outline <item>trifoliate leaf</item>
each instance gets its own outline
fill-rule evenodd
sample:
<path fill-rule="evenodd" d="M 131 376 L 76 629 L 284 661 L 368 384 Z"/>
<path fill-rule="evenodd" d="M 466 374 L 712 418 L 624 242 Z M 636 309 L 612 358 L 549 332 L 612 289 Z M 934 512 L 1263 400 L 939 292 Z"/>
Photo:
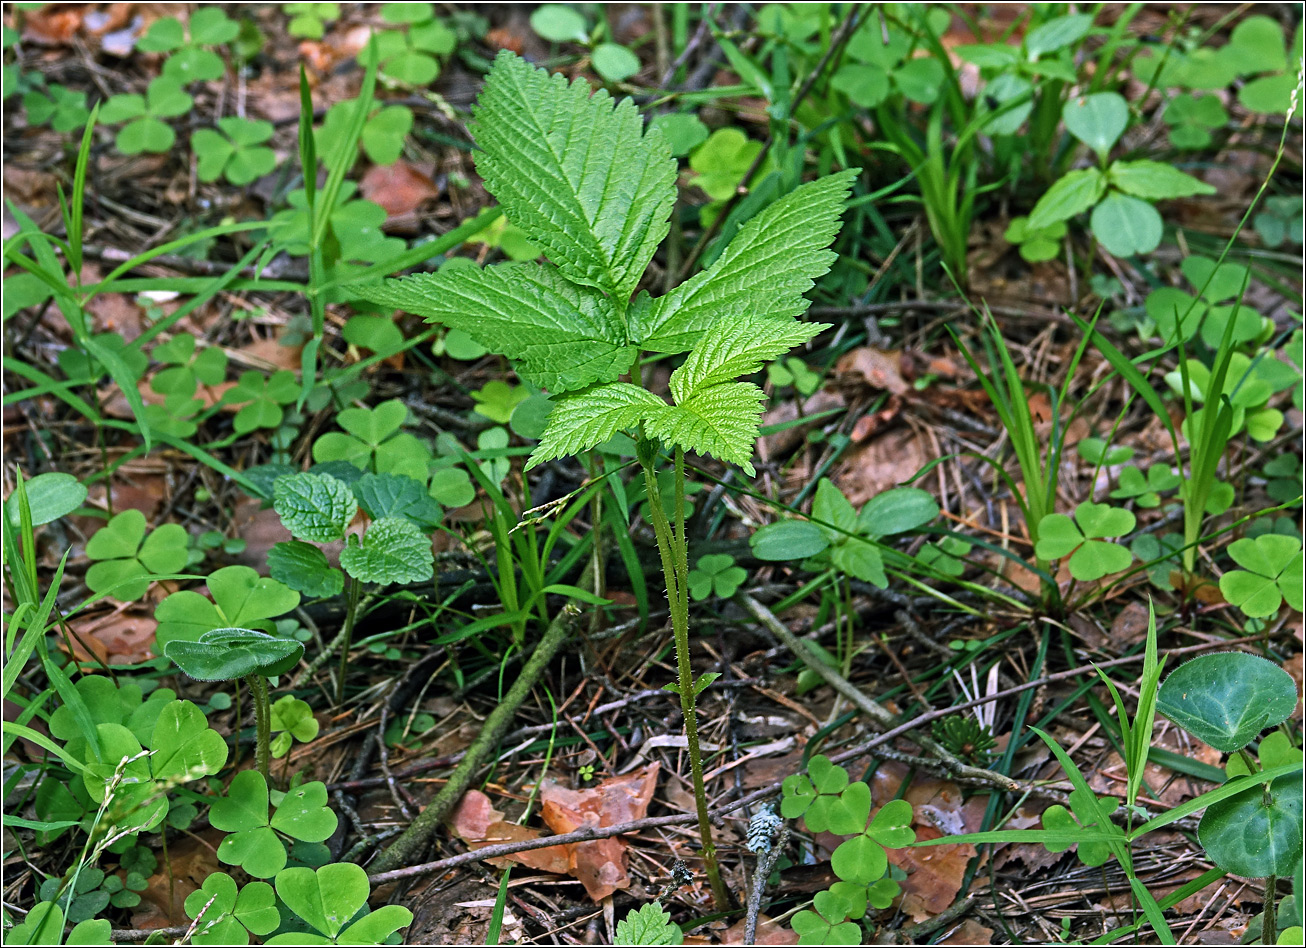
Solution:
<path fill-rule="evenodd" d="M 730 382 L 700 389 L 683 403 L 670 407 L 646 420 L 646 432 L 669 445 L 679 446 L 689 451 L 710 455 L 728 463 L 738 464 L 752 477 L 755 472 L 750 460 L 758 434 L 764 392 L 752 383 Z"/>
<path fill-rule="evenodd" d="M 349 575 L 363 582 L 392 583 L 410 583 L 428 580 L 433 576 L 433 556 L 430 538 L 408 520 L 390 517 L 377 520 L 369 527 L 360 545 L 348 545 L 340 554 L 340 564 Z"/>
<path fill-rule="evenodd" d="M 818 323 L 803 323 L 790 319 L 752 317 L 735 322 L 726 320 L 706 331 L 685 362 L 670 375 L 670 389 L 677 402 L 681 403 L 702 389 L 758 372 L 763 364 L 810 340 L 828 326 Z"/>

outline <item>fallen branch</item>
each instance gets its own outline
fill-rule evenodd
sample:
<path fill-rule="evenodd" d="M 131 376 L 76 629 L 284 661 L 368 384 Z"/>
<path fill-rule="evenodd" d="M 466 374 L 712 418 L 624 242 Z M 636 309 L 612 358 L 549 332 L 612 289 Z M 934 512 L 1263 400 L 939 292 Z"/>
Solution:
<path fill-rule="evenodd" d="M 378 856 L 372 866 L 376 874 L 383 875 L 417 856 L 429 843 L 436 831 L 457 802 L 471 785 L 480 768 L 506 733 L 518 708 L 528 695 L 554 655 L 571 634 L 580 611 L 574 604 L 568 603 L 551 623 L 537 647 L 500 703 L 488 716 L 481 731 L 445 785 L 400 836 Z"/>

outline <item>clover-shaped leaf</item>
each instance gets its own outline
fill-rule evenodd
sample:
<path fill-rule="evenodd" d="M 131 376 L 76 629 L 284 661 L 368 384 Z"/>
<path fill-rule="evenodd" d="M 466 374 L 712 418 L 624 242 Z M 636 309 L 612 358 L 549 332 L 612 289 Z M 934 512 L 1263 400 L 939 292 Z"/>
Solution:
<path fill-rule="evenodd" d="M 1115 499 L 1125 499 L 1134 498 L 1139 507 L 1150 508 L 1158 506 L 1161 502 L 1160 494 L 1177 488 L 1182 480 L 1168 465 L 1156 464 L 1149 468 L 1146 475 L 1137 467 L 1132 465 L 1126 467 L 1120 472 L 1117 488 L 1109 495 Z"/>
<path fill-rule="evenodd" d="M 276 166 L 276 153 L 263 144 L 272 137 L 274 129 L 270 122 L 229 116 L 218 119 L 218 130 L 200 128 L 192 134 L 191 145 L 198 158 L 197 177 L 203 181 L 215 181 L 225 174 L 227 181 L 236 186 L 243 186 L 272 171 Z"/>
<path fill-rule="evenodd" d="M 300 2 L 283 4 L 282 11 L 292 18 L 287 27 L 288 33 L 292 36 L 319 41 L 324 35 L 326 23 L 335 21 L 340 15 L 339 3 Z"/>
<path fill-rule="evenodd" d="M 1091 464 L 1111 466 L 1122 464 L 1130 460 L 1135 455 L 1135 450 L 1129 447 L 1110 444 L 1102 438 L 1091 437 L 1080 440 L 1075 447 L 1082 458 Z"/>
<path fill-rule="evenodd" d="M 723 128 L 715 130 L 708 139 L 693 152 L 689 164 L 695 176 L 690 179 L 689 184 L 698 186 L 714 201 L 726 200 L 733 195 L 762 149 L 762 144 L 747 137 L 744 132 L 736 128 Z"/>
<path fill-rule="evenodd" d="M 90 538 L 86 547 L 87 556 L 96 562 L 87 570 L 86 583 L 94 592 L 109 592 L 123 602 L 141 598 L 148 589 L 152 575 L 165 575 L 177 572 L 186 567 L 189 538 L 184 528 L 177 524 L 164 524 L 145 537 L 146 524 L 143 512 L 130 508 L 116 515 Z"/>
<path fill-rule="evenodd" d="M 831 857 L 831 865 L 836 874 L 845 881 L 867 885 L 880 879 L 888 868 L 887 854 L 884 848 L 879 842 L 864 834 L 860 834 L 845 841 L 838 846 Z"/>
<path fill-rule="evenodd" d="M 1289 674 L 1269 660 L 1241 652 L 1225 652 L 1205 655 L 1185 663 L 1167 677 L 1159 692 L 1156 710 L 1207 744 L 1227 753 L 1233 753 L 1248 745 L 1262 731 L 1283 721 L 1292 713 L 1297 701 L 1296 686 Z"/>
<path fill-rule="evenodd" d="M 188 398 L 194 394 L 199 382 L 212 386 L 224 381 L 228 359 L 226 353 L 219 347 L 208 347 L 197 351 L 195 337 L 181 332 L 166 342 L 154 347 L 151 354 L 155 360 L 172 366 L 158 372 L 151 380 L 151 388 L 159 394 L 184 396 Z"/>
<path fill-rule="evenodd" d="M 278 873 L 275 880 L 277 893 L 289 908 L 320 934 L 287 933 L 273 937 L 266 942 L 270 945 L 319 944 L 382 944 L 391 934 L 412 922 L 412 913 L 402 906 L 388 905 L 349 924 L 350 920 L 366 905 L 370 889 L 365 870 L 353 863 L 337 863 L 315 869 L 289 868 Z"/>
<path fill-rule="evenodd" d="M 337 422 L 349 434 L 330 432 L 318 438 L 313 445 L 314 461 L 345 460 L 364 470 L 371 469 L 378 473 L 402 473 L 422 479 L 426 477 L 430 454 L 426 447 L 412 435 L 400 430 L 408 411 L 402 401 L 395 399 L 380 404 L 373 409 L 350 408 L 338 413 Z"/>
<path fill-rule="evenodd" d="M 888 848 L 903 848 L 915 841 L 915 834 L 911 827 L 913 816 L 912 805 L 903 799 L 890 801 L 880 808 L 866 829 L 866 834 Z"/>
<path fill-rule="evenodd" d="M 792 386 L 799 394 L 806 396 L 813 394 L 821 385 L 821 374 L 812 370 L 801 358 L 790 356 L 767 365 L 767 378 L 774 387 Z"/>
<path fill-rule="evenodd" d="M 220 79 L 224 72 L 224 63 L 219 55 L 202 47 L 226 44 L 236 39 L 239 34 L 239 25 L 218 8 L 202 8 L 194 12 L 185 27 L 174 17 L 165 17 L 155 21 L 146 35 L 137 42 L 137 48 L 149 52 L 172 52 L 164 62 L 163 75 L 176 82 L 209 81 Z"/>
<path fill-rule="evenodd" d="M 325 554 L 317 547 L 299 540 L 276 543 L 269 551 L 267 559 L 269 571 L 272 578 L 311 598 L 329 598 L 342 593 L 344 585 L 344 577 L 340 570 L 330 566 Z"/>
<path fill-rule="evenodd" d="M 850 787 L 846 769 L 833 764 L 823 755 L 816 755 L 808 763 L 808 775 L 796 774 L 785 779 L 782 784 L 783 796 L 780 814 L 789 819 L 803 817 L 812 832 L 823 832 L 831 829 L 832 822 L 842 825 L 851 822 L 854 827 L 843 832 L 860 832 L 869 814 L 869 797 L 865 800 L 866 809 L 861 815 L 860 823 L 849 817 L 849 809 L 856 801 L 850 796 L 848 808 L 844 806 L 840 795 Z"/>
<path fill-rule="evenodd" d="M 972 548 L 971 544 L 957 537 L 946 537 L 937 543 L 927 545 L 920 550 L 916 558 L 921 563 L 928 565 L 943 575 L 956 578 L 962 576 L 966 568 L 964 557 L 969 554 Z"/>
<path fill-rule="evenodd" d="M 175 131 L 163 120 L 187 113 L 193 106 L 193 98 L 182 90 L 177 80 L 162 75 L 149 84 L 145 96 L 130 94 L 112 96 L 99 112 L 99 119 L 106 124 L 128 123 L 116 135 L 115 144 L 119 152 L 125 155 L 135 155 L 143 152 L 160 153 L 171 149 L 175 141 Z"/>
<path fill-rule="evenodd" d="M 278 733 L 271 744 L 272 756 L 278 758 L 288 752 L 292 742 L 292 737 L 302 743 L 306 743 L 314 739 L 319 732 L 320 724 L 314 717 L 310 706 L 305 702 L 287 694 L 275 702 L 271 706 L 271 730 Z"/>
<path fill-rule="evenodd" d="M 261 936 L 268 935 L 280 925 L 281 919 L 272 886 L 264 882 L 250 882 L 238 891 L 235 881 L 226 873 L 218 872 L 206 876 L 201 888 L 188 895 L 184 904 L 187 914 L 198 923 L 191 940 L 197 945 L 247 945 L 250 933 Z"/>
<path fill-rule="evenodd" d="M 228 760 L 228 747 L 222 736 L 208 726 L 207 719 L 199 707 L 190 701 L 175 700 L 162 707 L 153 730 L 150 747 L 153 752 L 151 767 L 154 778 L 161 781 L 186 782 L 217 774 Z"/>
<path fill-rule="evenodd" d="M 433 556 L 430 538 L 409 520 L 391 517 L 374 521 L 360 543 L 355 536 L 340 554 L 341 567 L 351 576 L 363 582 L 392 583 L 409 583 L 426 581 L 433 576 Z"/>
<path fill-rule="evenodd" d="M 48 90 L 30 89 L 23 97 L 22 101 L 30 125 L 34 126 L 47 123 L 57 132 L 71 132 L 84 127 L 91 113 L 86 105 L 86 93 L 55 84 L 50 86 Z"/>
<path fill-rule="evenodd" d="M 1133 530 L 1136 520 L 1134 514 L 1122 509 L 1086 501 L 1077 507 L 1074 519 L 1063 514 L 1049 514 L 1039 522 L 1039 538 L 1035 552 L 1042 559 L 1056 559 L 1070 555 L 1069 568 L 1072 576 L 1079 581 L 1095 580 L 1127 568 L 1132 558 L 1129 549 L 1101 538 L 1122 536 Z"/>
<path fill-rule="evenodd" d="M 203 681 L 220 681 L 231 680 L 254 674 L 270 677 L 282 674 L 294 667 L 304 653 L 304 644 L 295 640 L 276 637 L 259 631 L 241 628 L 222 628 L 204 632 L 196 642 L 178 640 L 167 643 L 163 653 L 191 678 Z"/>
<path fill-rule="evenodd" d="M 516 406 L 528 398 L 530 393 L 525 386 L 513 386 L 501 380 L 492 380 L 479 390 L 472 393 L 475 404 L 473 411 L 499 424 L 508 424 Z"/>
<path fill-rule="evenodd" d="M 818 893 L 813 900 L 814 911 L 804 910 L 796 913 L 791 922 L 794 931 L 799 934 L 799 945 L 857 945 L 861 943 L 862 930 L 860 925 L 846 920 L 845 900 L 828 890 Z"/>
<path fill-rule="evenodd" d="M 339 819 L 327 806 L 327 789 L 320 781 L 299 786 L 285 794 L 273 815 L 269 819 L 269 792 L 263 776 L 258 771 L 241 771 L 232 781 L 225 796 L 214 802 L 210 812 L 210 821 L 214 827 L 230 833 L 218 847 L 218 858 L 228 864 L 239 865 L 252 876 L 266 878 L 276 875 L 287 863 L 287 850 L 277 833 L 304 842 L 316 843 L 327 839 L 336 829 Z"/>
<path fill-rule="evenodd" d="M 703 600 L 715 595 L 724 599 L 730 598 L 747 577 L 747 570 L 735 565 L 734 557 L 728 554 L 708 554 L 699 558 L 695 569 L 690 571 L 688 581 L 690 594 L 696 600 Z"/>
<path fill-rule="evenodd" d="M 281 425 L 284 417 L 283 407 L 295 401 L 300 387 L 293 373 L 288 370 L 281 370 L 268 377 L 261 372 L 251 370 L 241 374 L 237 384 L 224 395 L 222 403 L 234 405 L 244 404 L 233 420 L 233 426 L 238 434 L 246 434 L 259 429 L 274 429 Z"/>
<path fill-rule="evenodd" d="M 152 829 L 162 821 L 167 812 L 168 804 L 166 797 L 158 792 L 151 770 L 149 756 L 133 733 L 121 724 L 106 723 L 95 726 L 96 736 L 100 749 L 100 759 L 93 758 L 85 738 L 77 737 L 67 743 L 67 753 L 87 762 L 82 777 L 84 786 L 94 804 L 104 804 L 110 784 L 115 784 L 110 812 L 113 820 L 136 831 Z"/>
<path fill-rule="evenodd" d="M 274 507 L 285 527 L 298 539 L 324 543 L 341 539 L 357 511 L 357 504 L 349 487 L 338 479 L 325 475 L 309 473 L 298 473 L 278 478 L 274 484 Z"/>
<path fill-rule="evenodd" d="M 1220 589 L 1227 600 L 1237 606 L 1249 617 L 1262 618 L 1274 615 L 1285 600 L 1293 610 L 1303 610 L 1303 555 L 1301 539 L 1274 534 L 1266 534 L 1253 539 L 1239 539 L 1227 548 L 1231 558 L 1244 569 L 1227 571 L 1220 579 Z"/>
<path fill-rule="evenodd" d="M 214 598 L 213 602 L 194 591 L 186 590 L 171 594 L 154 611 L 159 623 L 156 633 L 156 653 L 161 651 L 173 640 L 198 641 L 203 634 L 213 629 L 232 627 L 273 629 L 267 620 L 289 611 L 299 604 L 300 594 L 274 579 L 261 577 L 253 569 L 243 566 L 231 566 L 217 570 L 208 576 L 208 587 Z"/>

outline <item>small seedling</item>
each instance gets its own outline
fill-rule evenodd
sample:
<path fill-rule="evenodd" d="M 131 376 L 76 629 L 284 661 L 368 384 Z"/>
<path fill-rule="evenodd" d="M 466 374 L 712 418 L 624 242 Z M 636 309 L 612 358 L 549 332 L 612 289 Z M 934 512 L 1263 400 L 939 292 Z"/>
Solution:
<path fill-rule="evenodd" d="M 256 630 L 239 628 L 223 628 L 207 631 L 195 641 L 178 640 L 169 642 L 164 648 L 164 654 L 188 676 L 201 681 L 225 681 L 245 678 L 253 697 L 257 729 L 256 760 L 261 775 L 267 780 L 269 774 L 270 722 L 270 706 L 268 696 L 268 678 L 283 674 L 295 666 L 303 655 L 305 646 L 298 641 L 279 638 Z"/>

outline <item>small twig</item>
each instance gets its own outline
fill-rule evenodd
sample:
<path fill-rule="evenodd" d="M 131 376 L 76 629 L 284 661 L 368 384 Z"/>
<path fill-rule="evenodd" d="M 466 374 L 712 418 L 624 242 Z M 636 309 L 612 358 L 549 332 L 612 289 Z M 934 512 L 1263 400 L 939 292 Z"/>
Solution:
<path fill-rule="evenodd" d="M 971 896 L 962 899 L 937 915 L 922 922 L 894 931 L 882 933 L 894 944 L 918 944 L 922 938 L 948 926 L 965 915 L 977 901 L 976 897 Z"/>
<path fill-rule="evenodd" d="M 581 611 L 572 603 L 568 603 L 553 621 L 518 677 L 499 704 L 487 717 L 480 733 L 444 786 L 397 840 L 381 853 L 373 865 L 379 874 L 385 874 L 422 850 L 453 807 L 472 783 L 477 772 L 507 731 L 514 715 L 533 687 L 554 655 L 570 636 Z"/>
<path fill-rule="evenodd" d="M 806 643 L 791 632 L 767 608 L 747 594 L 741 592 L 736 594 L 735 601 L 784 643 L 798 657 L 860 711 L 881 727 L 893 728 L 897 717 L 877 702 L 867 696 L 845 678 L 814 655 Z M 911 739 L 937 758 L 949 775 L 977 780 L 1010 791 L 1018 789 L 1020 784 L 1003 774 L 967 765 L 927 734 L 914 733 Z M 903 727 L 897 731 L 912 730 L 919 726 L 913 723 L 911 728 Z"/>

